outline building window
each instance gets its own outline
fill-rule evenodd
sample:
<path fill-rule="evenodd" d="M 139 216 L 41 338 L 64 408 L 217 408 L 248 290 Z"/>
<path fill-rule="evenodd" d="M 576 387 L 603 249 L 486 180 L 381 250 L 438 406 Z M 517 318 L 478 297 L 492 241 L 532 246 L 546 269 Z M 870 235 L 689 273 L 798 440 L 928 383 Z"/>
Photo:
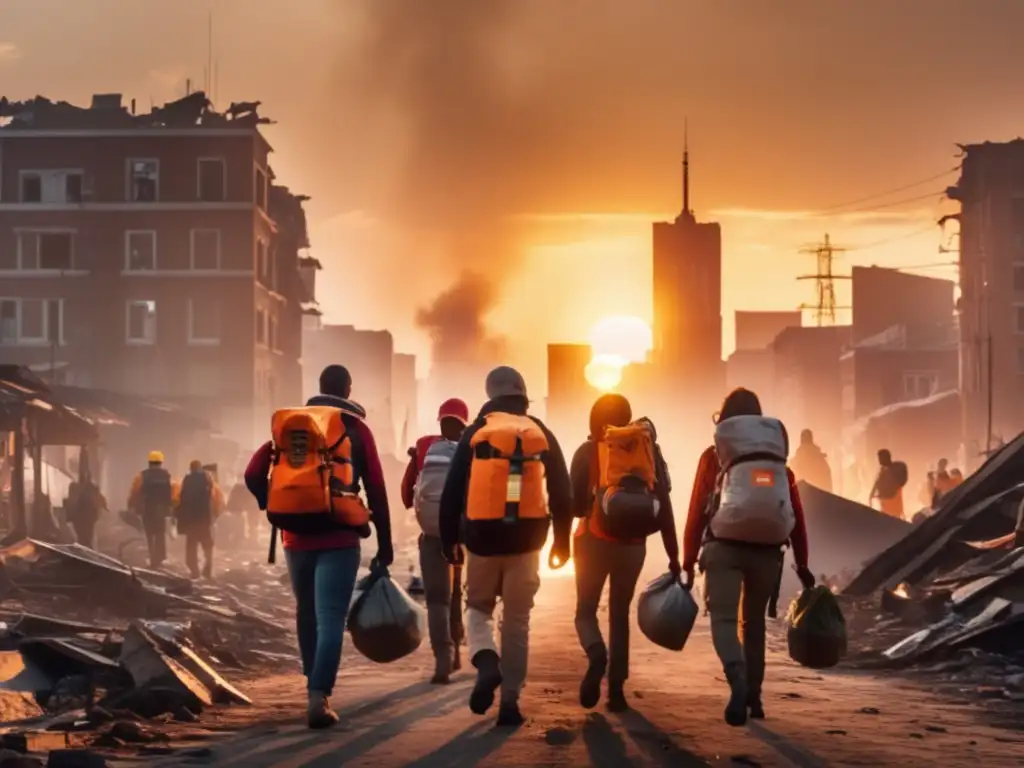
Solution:
<path fill-rule="evenodd" d="M 157 232 L 150 230 L 127 230 L 125 236 L 125 269 L 130 272 L 143 271 L 152 271 L 156 269 L 156 248 Z"/>
<path fill-rule="evenodd" d="M 260 168 L 255 168 L 255 197 L 256 205 L 262 210 L 266 210 L 267 204 L 267 174 Z"/>
<path fill-rule="evenodd" d="M 258 279 L 268 288 L 275 288 L 274 280 L 275 272 L 270 244 L 264 239 L 257 239 L 257 259 Z"/>
<path fill-rule="evenodd" d="M 938 392 L 939 380 L 938 374 L 934 372 L 924 372 L 920 373 L 912 373 L 904 374 L 904 393 L 906 398 L 912 400 L 920 399 L 930 397 Z"/>
<path fill-rule="evenodd" d="M 126 343 L 134 345 L 151 345 L 156 343 L 156 302 L 151 300 L 132 300 L 127 302 L 126 309 Z"/>
<path fill-rule="evenodd" d="M 156 202 L 159 198 L 159 161 L 155 159 L 130 159 L 129 163 L 128 196 L 130 202 Z"/>
<path fill-rule="evenodd" d="M 1017 263 L 1013 265 L 1013 291 L 1024 293 L 1024 263 Z"/>
<path fill-rule="evenodd" d="M 1017 368 L 1019 374 L 1024 374 L 1024 346 L 1017 348 Z"/>
<path fill-rule="evenodd" d="M 193 229 L 191 233 L 191 269 L 211 271 L 220 269 L 221 259 L 221 231 L 216 229 Z"/>
<path fill-rule="evenodd" d="M 269 319 L 268 330 L 268 347 L 273 350 L 278 350 L 277 342 L 278 328 L 278 322 L 276 317 L 270 315 Z"/>
<path fill-rule="evenodd" d="M 221 335 L 221 307 L 218 301 L 189 300 L 188 309 L 188 339 L 190 344 L 199 345 L 215 345 L 220 343 Z"/>
<path fill-rule="evenodd" d="M 255 316 L 255 336 L 256 344 L 261 345 L 266 345 L 267 341 L 267 315 L 265 311 L 257 308 Z"/>
<path fill-rule="evenodd" d="M 200 201 L 211 202 L 225 201 L 226 197 L 226 161 L 222 158 L 199 158 L 198 163 L 198 197 Z"/>
<path fill-rule="evenodd" d="M 24 171 L 20 173 L 20 200 L 24 203 L 81 203 L 83 198 L 83 172 L 78 170 L 58 170 L 56 171 Z"/>
<path fill-rule="evenodd" d="M 1024 304 L 1016 304 L 1014 307 L 1015 331 L 1018 334 L 1024 334 Z"/>
<path fill-rule="evenodd" d="M 0 298 L 0 343 L 7 345 L 44 345 L 64 343 L 64 321 L 63 300 L 53 299 Z"/>
<path fill-rule="evenodd" d="M 19 269 L 25 271 L 50 270 L 69 270 L 73 269 L 74 253 L 74 233 L 67 231 L 17 231 L 18 262 Z"/>

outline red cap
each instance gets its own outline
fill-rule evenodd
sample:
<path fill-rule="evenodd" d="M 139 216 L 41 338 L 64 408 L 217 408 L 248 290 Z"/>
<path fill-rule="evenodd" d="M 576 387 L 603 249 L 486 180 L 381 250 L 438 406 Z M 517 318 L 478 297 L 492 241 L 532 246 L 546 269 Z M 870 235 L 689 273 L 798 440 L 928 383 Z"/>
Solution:
<path fill-rule="evenodd" d="M 469 419 L 469 414 L 468 407 L 463 400 L 457 398 L 453 398 L 445 401 L 440 407 L 438 414 L 438 422 L 445 418 L 453 418 L 458 420 L 464 425 L 468 423 Z"/>

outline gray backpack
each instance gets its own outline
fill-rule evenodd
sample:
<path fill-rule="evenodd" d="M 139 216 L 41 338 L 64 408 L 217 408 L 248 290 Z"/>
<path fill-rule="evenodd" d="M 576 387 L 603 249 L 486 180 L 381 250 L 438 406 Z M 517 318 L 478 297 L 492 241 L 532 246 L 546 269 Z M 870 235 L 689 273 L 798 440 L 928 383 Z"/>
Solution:
<path fill-rule="evenodd" d="M 425 454 L 424 463 L 414 488 L 414 508 L 419 525 L 426 535 L 440 537 L 439 520 L 439 509 L 441 497 L 457 444 L 452 441 L 441 439 L 431 445 Z"/>
<path fill-rule="evenodd" d="M 718 481 L 717 506 L 711 510 L 710 531 L 715 539 L 767 545 L 782 545 L 788 540 L 795 526 L 795 514 L 793 509 L 786 464 L 788 456 L 788 441 L 784 427 L 778 419 L 761 416 L 738 416 L 721 421 L 717 426 L 714 441 L 721 469 Z"/>

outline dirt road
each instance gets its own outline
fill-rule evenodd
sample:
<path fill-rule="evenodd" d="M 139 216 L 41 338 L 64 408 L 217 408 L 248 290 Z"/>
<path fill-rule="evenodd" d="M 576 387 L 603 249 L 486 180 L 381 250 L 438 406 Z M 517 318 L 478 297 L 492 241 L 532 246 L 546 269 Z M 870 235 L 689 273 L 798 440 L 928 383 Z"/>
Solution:
<path fill-rule="evenodd" d="M 473 675 L 465 670 L 451 686 L 440 688 L 425 684 L 432 662 L 426 646 L 409 659 L 389 666 L 372 665 L 347 648 L 346 662 L 334 700 L 342 716 L 342 726 L 328 732 L 308 732 L 299 720 L 304 703 L 303 681 L 296 673 L 264 678 L 247 687 L 258 702 L 257 711 L 234 709 L 215 714 L 217 729 L 241 732 L 205 741 L 197 750 L 144 760 L 147 766 L 187 765 L 248 768 L 326 768 L 334 766 L 416 766 L 420 768 L 459 768 L 473 766 L 689 766 L 712 765 L 811 766 L 1024 766 L 1024 733 L 999 730 L 982 724 L 979 708 L 967 702 L 939 698 L 896 679 L 839 673 L 821 675 L 793 666 L 776 640 L 771 652 L 765 698 L 768 719 L 737 730 L 721 721 L 726 689 L 711 644 L 706 619 L 702 619 L 684 652 L 675 654 L 654 647 L 637 631 L 633 638 L 632 676 L 627 692 L 633 711 L 619 716 L 605 712 L 603 704 L 588 714 L 575 701 L 584 660 L 571 625 L 572 578 L 547 578 L 535 614 L 529 683 L 521 704 L 529 722 L 515 732 L 493 729 L 493 719 L 474 717 L 466 705 Z"/>

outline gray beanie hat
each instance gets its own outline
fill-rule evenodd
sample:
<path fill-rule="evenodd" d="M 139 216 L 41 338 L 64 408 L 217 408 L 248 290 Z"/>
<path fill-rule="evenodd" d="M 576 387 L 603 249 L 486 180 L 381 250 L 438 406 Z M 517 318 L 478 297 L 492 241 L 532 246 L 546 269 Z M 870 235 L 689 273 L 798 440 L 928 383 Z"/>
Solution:
<path fill-rule="evenodd" d="M 508 366 L 501 366 L 494 369 L 487 375 L 485 386 L 487 397 L 492 400 L 496 398 L 508 396 L 527 396 L 526 384 L 521 374 L 513 368 Z"/>

